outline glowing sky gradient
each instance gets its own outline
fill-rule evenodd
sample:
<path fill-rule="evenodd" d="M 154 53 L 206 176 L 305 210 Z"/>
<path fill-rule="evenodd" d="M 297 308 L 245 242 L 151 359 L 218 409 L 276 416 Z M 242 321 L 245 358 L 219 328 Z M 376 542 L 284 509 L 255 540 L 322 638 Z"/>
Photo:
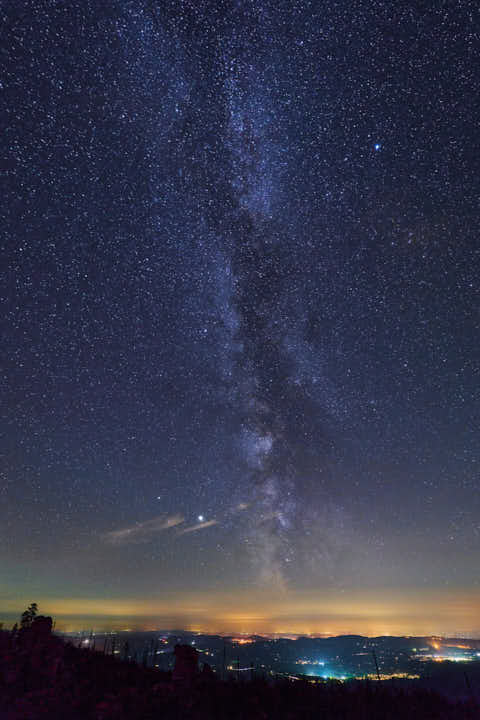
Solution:
<path fill-rule="evenodd" d="M 184 593 L 179 597 L 175 591 L 146 599 L 132 598 L 42 598 L 42 609 L 56 617 L 58 629 L 69 631 L 88 628 L 96 630 L 113 629 L 182 629 L 201 632 L 228 633 L 328 634 L 333 635 L 356 633 L 372 636 L 391 635 L 439 635 L 465 637 L 480 636 L 478 608 L 480 596 L 467 592 L 420 593 L 416 590 L 403 589 L 401 593 L 390 591 L 356 591 L 341 594 L 337 591 L 297 592 L 274 598 L 267 592 L 248 593 L 237 590 L 234 594 Z M 4 617 L 10 619 L 17 609 L 18 599 L 5 603 Z"/>
<path fill-rule="evenodd" d="M 395 633 L 478 633 L 480 522 L 479 464 L 479 155 L 478 4 L 464 0 L 449 5 L 350 1 L 215 0 L 150 2 L 138 0 L 29 1 L 4 8 L 2 192 L 1 372 L 0 613 L 18 612 L 31 600 L 66 623 L 160 625 L 167 623 L 210 630 Z"/>

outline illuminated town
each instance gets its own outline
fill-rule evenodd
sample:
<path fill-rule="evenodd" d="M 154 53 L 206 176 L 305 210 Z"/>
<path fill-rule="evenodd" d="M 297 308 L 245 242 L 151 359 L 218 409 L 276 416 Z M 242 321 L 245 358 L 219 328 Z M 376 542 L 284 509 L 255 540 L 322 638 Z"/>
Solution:
<path fill-rule="evenodd" d="M 439 672 L 439 663 L 449 668 L 466 664 L 480 669 L 480 640 L 464 640 L 390 636 L 371 638 L 354 635 L 331 637 L 308 637 L 232 636 L 210 635 L 180 631 L 124 632 L 71 634 L 70 638 L 78 645 L 93 648 L 161 670 L 173 669 L 174 661 L 174 648 L 177 643 L 189 644 L 197 651 L 200 664 L 208 664 L 219 677 L 245 681 L 261 676 L 269 678 L 307 679 L 312 682 L 368 680 L 377 681 L 411 681 L 431 678 Z"/>

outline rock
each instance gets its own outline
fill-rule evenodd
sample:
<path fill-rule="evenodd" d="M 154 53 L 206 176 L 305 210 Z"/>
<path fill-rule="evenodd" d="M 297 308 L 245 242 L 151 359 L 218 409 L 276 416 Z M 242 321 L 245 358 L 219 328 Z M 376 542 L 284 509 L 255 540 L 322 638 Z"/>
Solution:
<path fill-rule="evenodd" d="M 179 683 L 191 684 L 199 674 L 198 663 L 198 653 L 196 649 L 189 645 L 181 645 L 177 644 L 174 649 L 175 655 L 175 666 L 172 677 L 174 682 Z"/>

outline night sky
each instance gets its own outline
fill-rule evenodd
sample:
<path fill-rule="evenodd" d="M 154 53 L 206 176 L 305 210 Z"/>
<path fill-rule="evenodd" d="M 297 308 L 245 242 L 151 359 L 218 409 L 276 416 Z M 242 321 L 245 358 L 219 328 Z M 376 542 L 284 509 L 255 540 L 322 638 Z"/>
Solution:
<path fill-rule="evenodd" d="M 480 632 L 479 333 L 480 212 L 479 51 L 480 8 L 477 1 L 283 0 L 13 0 L 2 5 L 1 87 L 1 351 L 0 610 L 15 613 L 32 600 L 66 626 L 125 624 L 255 631 Z"/>

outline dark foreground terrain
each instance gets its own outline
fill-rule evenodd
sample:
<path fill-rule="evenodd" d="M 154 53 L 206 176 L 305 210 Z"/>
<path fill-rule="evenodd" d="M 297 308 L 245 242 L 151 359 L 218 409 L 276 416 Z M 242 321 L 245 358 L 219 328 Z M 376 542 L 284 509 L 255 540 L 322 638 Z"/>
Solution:
<path fill-rule="evenodd" d="M 303 680 L 274 682 L 259 678 L 247 683 L 221 682 L 207 667 L 200 673 L 189 663 L 190 656 L 182 656 L 182 645 L 177 657 L 187 662 L 172 673 L 150 669 L 97 652 L 77 648 L 52 635 L 50 618 L 39 617 L 28 627 L 15 632 L 0 632 L 0 720 L 34 720 L 46 718 L 50 720 L 170 720 L 232 719 L 259 720 L 273 719 L 358 720 L 442 720 L 453 719 L 472 720 L 480 718 L 480 709 L 474 700 L 453 703 L 436 693 L 423 689 L 401 689 L 384 683 L 370 682 L 346 684 L 331 682 L 315 684 Z"/>

